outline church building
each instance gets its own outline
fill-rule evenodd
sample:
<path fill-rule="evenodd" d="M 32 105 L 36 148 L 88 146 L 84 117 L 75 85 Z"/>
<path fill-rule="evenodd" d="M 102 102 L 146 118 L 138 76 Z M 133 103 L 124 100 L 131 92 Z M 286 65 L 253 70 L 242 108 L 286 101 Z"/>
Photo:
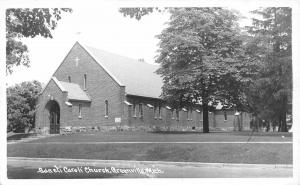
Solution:
<path fill-rule="evenodd" d="M 52 77 L 43 89 L 38 100 L 38 107 L 36 113 L 36 129 L 42 130 L 51 134 L 60 134 L 63 128 L 78 127 L 83 127 L 87 129 L 108 129 L 123 128 L 146 129 L 187 130 L 198 130 L 202 129 L 202 116 L 201 107 L 196 107 L 192 109 L 184 108 L 177 110 L 167 105 L 160 97 L 162 90 L 162 77 L 155 73 L 159 66 L 147 63 L 142 60 L 137 60 L 121 56 L 87 46 L 80 43 L 76 42 L 55 72 Z M 235 116 L 233 111 L 217 110 L 209 114 L 210 127 L 217 128 L 234 129 Z M 249 114 L 243 113 L 243 129 L 249 128 Z"/>

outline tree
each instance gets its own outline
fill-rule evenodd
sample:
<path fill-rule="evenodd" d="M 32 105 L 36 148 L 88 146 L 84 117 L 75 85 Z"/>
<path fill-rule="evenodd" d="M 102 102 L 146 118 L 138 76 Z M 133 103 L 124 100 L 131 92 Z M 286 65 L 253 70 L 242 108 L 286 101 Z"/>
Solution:
<path fill-rule="evenodd" d="M 238 27 L 237 22 L 239 15 L 234 12 L 221 8 L 167 8 L 171 14 L 171 19 L 169 23 L 169 27 L 162 32 L 158 37 L 160 41 L 159 55 L 156 61 L 161 66 L 157 73 L 162 75 L 164 84 L 162 98 L 178 109 L 185 106 L 189 106 L 201 103 L 203 110 L 203 132 L 209 132 L 208 113 L 209 107 L 215 105 L 220 102 L 227 107 L 233 107 L 237 109 L 242 109 L 245 101 L 245 95 L 241 89 L 251 80 L 251 71 L 244 70 L 248 67 L 252 65 L 252 61 L 246 58 L 242 45 L 243 38 Z M 136 8 L 134 9 L 126 8 L 119 11 L 126 16 L 135 17 L 138 15 L 138 21 L 142 14 L 136 12 L 143 11 L 143 14 L 151 13 L 155 8 Z"/>
<path fill-rule="evenodd" d="M 7 88 L 7 123 L 8 121 L 7 130 L 10 131 L 14 131 L 18 132 L 23 131 L 25 127 L 33 128 L 34 127 L 35 119 L 35 115 L 36 103 L 38 96 L 38 95 L 41 91 L 41 83 L 37 81 L 34 81 L 30 82 L 23 82 L 12 87 Z"/>
<path fill-rule="evenodd" d="M 46 38 L 53 38 L 51 31 L 57 27 L 57 23 L 61 18 L 62 12 L 72 12 L 72 9 L 66 8 L 60 8 L 62 9 L 54 8 L 50 9 L 48 8 L 44 8 L 22 9 L 18 8 L 18 9 L 11 8 L 6 10 L 6 40 L 7 38 L 6 47 L 6 73 L 8 74 L 13 72 L 13 66 L 23 65 L 28 67 L 30 62 L 28 55 L 28 47 L 20 40 L 25 37 L 29 37 L 33 38 L 39 36 Z"/>
<path fill-rule="evenodd" d="M 283 7 L 272 7 L 270 8 L 263 8 L 253 11 L 253 13 L 262 16 L 259 18 L 253 19 L 253 26 L 248 27 L 248 31 L 252 37 L 251 41 L 248 44 L 248 52 L 251 57 L 261 63 L 261 68 L 259 74 L 252 80 L 254 81 L 248 89 L 247 98 L 250 106 L 255 115 L 260 119 L 279 125 L 279 131 L 287 131 L 286 119 L 286 115 L 289 108 L 288 105 L 288 99 L 291 99 L 292 95 L 292 50 L 291 35 L 292 31 L 291 20 L 291 8 Z"/>
<path fill-rule="evenodd" d="M 150 14 L 156 10 L 160 12 L 162 11 L 161 9 L 152 7 L 144 7 L 146 8 L 140 7 L 142 8 L 136 7 L 138 8 L 120 8 L 119 11 L 121 13 L 126 17 L 127 16 L 131 17 L 129 18 L 134 18 L 138 20 L 139 20 L 144 16 Z"/>

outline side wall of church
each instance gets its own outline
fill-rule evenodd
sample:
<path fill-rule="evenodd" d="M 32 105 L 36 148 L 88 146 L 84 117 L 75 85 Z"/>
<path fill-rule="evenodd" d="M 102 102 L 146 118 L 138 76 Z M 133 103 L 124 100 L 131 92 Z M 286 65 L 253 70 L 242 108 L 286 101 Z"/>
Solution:
<path fill-rule="evenodd" d="M 201 130 L 203 127 L 203 113 L 200 108 L 192 108 L 186 111 L 182 109 L 178 111 L 178 116 L 176 116 L 176 110 L 170 109 L 161 100 L 135 96 L 126 96 L 126 101 L 131 104 L 124 107 L 126 118 L 129 127 L 136 127 L 134 128 L 142 127 L 154 129 L 157 128 L 160 130 Z M 242 130 L 250 130 L 250 117 L 248 113 L 242 112 L 239 116 L 235 116 L 233 110 L 216 110 L 212 112 L 209 112 L 209 125 L 211 130 L 222 131 L 238 130 L 238 122 L 242 123 Z M 159 105 L 161 108 L 161 112 L 159 117 Z M 142 108 L 142 116 L 141 114 L 140 107 Z M 225 118 L 224 113 L 226 111 L 226 120 Z"/>
<path fill-rule="evenodd" d="M 125 105 L 124 110 L 127 115 L 128 127 L 142 127 L 154 129 L 157 128 L 165 130 L 182 130 L 199 129 L 203 127 L 201 122 L 202 116 L 201 112 L 198 112 L 194 109 L 189 111 L 179 110 L 178 112 L 178 116 L 176 116 L 176 111 L 166 105 L 162 100 L 143 97 L 133 96 L 126 96 L 126 101 L 132 105 Z M 142 108 L 142 116 L 140 110 Z"/>

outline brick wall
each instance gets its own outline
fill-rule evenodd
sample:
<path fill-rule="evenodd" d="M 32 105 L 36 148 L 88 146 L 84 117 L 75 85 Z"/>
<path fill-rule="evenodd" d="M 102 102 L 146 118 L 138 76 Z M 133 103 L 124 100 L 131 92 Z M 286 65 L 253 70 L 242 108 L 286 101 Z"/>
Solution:
<path fill-rule="evenodd" d="M 91 103 L 72 101 L 73 106 L 69 107 L 60 103 L 65 101 L 65 99 L 59 99 L 60 105 L 64 107 L 61 110 L 61 120 L 62 126 L 94 126 L 115 125 L 115 118 L 122 118 L 123 108 L 122 110 L 125 89 L 118 84 L 80 45 L 81 44 L 76 43 L 65 58 L 53 75 L 60 81 L 68 82 L 68 78 L 70 75 L 72 83 L 78 83 L 83 90 L 84 88 L 84 75 L 86 75 L 86 88 L 85 92 L 88 94 L 92 101 Z M 56 91 L 51 89 L 53 85 L 49 84 L 46 88 L 47 90 L 41 95 L 44 96 L 49 91 Z M 78 105 L 82 104 L 82 117 L 78 118 Z M 105 100 L 108 100 L 108 117 L 105 117 Z M 46 100 L 43 97 L 40 101 L 42 110 Z M 80 59 L 76 65 L 76 58 Z"/>
<path fill-rule="evenodd" d="M 141 126 L 150 127 L 172 128 L 181 129 L 186 129 L 194 127 L 197 128 L 203 127 L 200 121 L 202 118 L 200 113 L 195 111 L 195 109 L 189 113 L 189 119 L 187 119 L 187 111 L 179 110 L 179 119 L 176 118 L 176 114 L 174 109 L 174 116 L 172 116 L 172 109 L 168 109 L 166 104 L 162 100 L 144 97 L 128 95 L 126 97 L 126 101 L 133 105 L 124 107 L 124 112 L 128 115 L 126 120 L 128 120 L 128 125 L 132 127 L 137 127 Z M 142 104 L 143 108 L 143 117 L 139 117 L 139 105 Z M 159 118 L 158 114 L 159 110 L 159 105 L 161 108 L 161 115 Z M 135 116 L 134 104 L 136 107 L 136 116 Z M 156 106 L 156 115 L 153 113 Z M 149 107 L 148 104 L 152 106 L 154 107 Z"/>
<path fill-rule="evenodd" d="M 47 103 L 51 100 L 52 100 L 56 101 L 59 105 L 60 109 L 60 112 L 64 112 L 64 114 L 60 114 L 60 123 L 61 125 L 65 125 L 67 120 L 69 119 L 70 113 L 69 107 L 65 104 L 66 97 L 67 95 L 61 91 L 54 81 L 51 79 L 46 88 L 44 89 L 43 94 L 40 95 L 38 101 L 38 108 L 36 114 L 36 128 L 39 129 L 44 129 L 48 130 L 47 133 L 48 133 L 50 127 L 49 112 L 46 108 L 45 109 Z"/>
<path fill-rule="evenodd" d="M 249 130 L 250 128 L 250 114 L 245 112 L 243 112 L 239 115 L 238 119 L 234 114 L 235 112 L 232 110 L 226 110 L 227 118 L 225 121 L 224 112 L 223 110 L 217 110 L 214 112 L 215 122 L 215 127 L 213 128 L 228 129 L 233 130 L 233 129 L 238 126 L 236 124 L 238 120 L 237 119 L 242 122 L 243 131 L 244 130 Z"/>

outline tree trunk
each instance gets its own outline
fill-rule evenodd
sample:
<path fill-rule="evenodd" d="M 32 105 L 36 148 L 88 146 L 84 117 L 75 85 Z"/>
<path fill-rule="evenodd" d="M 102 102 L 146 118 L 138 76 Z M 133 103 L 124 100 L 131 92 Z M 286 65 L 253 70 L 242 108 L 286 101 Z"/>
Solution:
<path fill-rule="evenodd" d="M 208 111 L 208 107 L 207 103 L 203 103 L 203 133 L 209 133 L 209 120 Z"/>
<path fill-rule="evenodd" d="M 284 112 L 282 116 L 282 129 L 281 127 L 282 131 L 283 132 L 287 132 L 288 131 L 287 127 L 286 118 L 286 113 Z"/>
<path fill-rule="evenodd" d="M 283 98 L 282 103 L 281 119 L 281 130 L 282 132 L 286 132 L 288 131 L 287 126 L 286 120 L 287 104 L 287 98 L 286 94 Z"/>

